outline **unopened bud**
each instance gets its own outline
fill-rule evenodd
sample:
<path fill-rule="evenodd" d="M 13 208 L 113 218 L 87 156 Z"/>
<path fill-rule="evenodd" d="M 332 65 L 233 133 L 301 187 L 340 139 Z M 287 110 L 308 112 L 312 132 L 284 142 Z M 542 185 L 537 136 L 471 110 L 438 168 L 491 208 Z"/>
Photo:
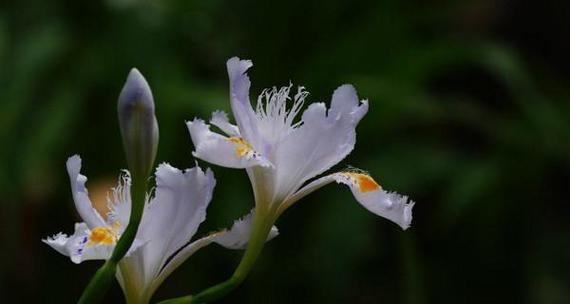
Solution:
<path fill-rule="evenodd" d="M 134 67 L 128 75 L 126 82 L 120 94 L 118 102 L 118 113 L 119 123 L 125 151 L 129 168 L 134 177 L 141 178 L 147 178 L 152 169 L 157 151 L 158 141 L 158 124 L 155 115 L 154 100 L 149 86 L 147 82 L 140 72 Z"/>

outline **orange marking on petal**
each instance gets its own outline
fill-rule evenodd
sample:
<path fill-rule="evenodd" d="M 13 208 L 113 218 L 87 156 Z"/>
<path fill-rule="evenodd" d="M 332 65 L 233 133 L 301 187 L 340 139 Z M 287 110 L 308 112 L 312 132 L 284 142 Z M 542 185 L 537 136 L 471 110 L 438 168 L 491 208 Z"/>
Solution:
<path fill-rule="evenodd" d="M 92 228 L 89 238 L 89 245 L 103 244 L 104 245 L 111 245 L 115 243 L 116 237 L 112 230 L 110 228 L 106 227 L 97 227 L 93 229 Z"/>
<path fill-rule="evenodd" d="M 373 180 L 370 176 L 362 174 L 358 174 L 357 181 L 358 179 L 359 190 L 362 192 L 366 192 L 378 190 L 381 186 Z"/>
<path fill-rule="evenodd" d="M 228 138 L 228 140 L 236 145 L 236 156 L 241 157 L 245 156 L 246 155 L 250 152 L 254 150 L 253 149 L 249 143 L 242 138 L 240 137 L 232 137 Z"/>
<path fill-rule="evenodd" d="M 348 176 L 354 179 L 355 182 L 358 186 L 358 188 L 360 192 L 364 193 L 381 189 L 381 187 L 373 178 L 366 174 L 360 173 L 344 173 Z"/>

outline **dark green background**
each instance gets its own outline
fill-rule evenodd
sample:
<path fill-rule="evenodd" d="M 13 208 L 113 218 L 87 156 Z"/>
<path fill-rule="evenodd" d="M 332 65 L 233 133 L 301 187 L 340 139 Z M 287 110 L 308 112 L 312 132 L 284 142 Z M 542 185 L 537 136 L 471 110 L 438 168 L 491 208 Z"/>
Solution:
<path fill-rule="evenodd" d="M 225 61 L 235 55 L 255 61 L 251 71 L 253 100 L 264 87 L 292 83 L 307 86 L 311 101 L 327 101 L 338 84 L 353 83 L 362 98 L 370 99 L 370 110 L 358 127 L 356 149 L 338 168 L 352 165 L 370 171 L 385 188 L 408 194 L 416 201 L 413 226 L 406 232 L 360 207 L 346 188 L 330 185 L 297 204 L 277 221 L 282 234 L 268 244 L 250 276 L 224 303 L 570 303 L 570 214 L 567 210 L 570 175 L 570 47 L 570 6 L 563 1 L 388 1 L 139 1 L 135 0 L 73 1 L 5 1 L 0 6 L 0 302 L 74 303 L 100 262 L 75 265 L 39 240 L 58 231 L 71 232 L 77 216 L 73 206 L 65 164 L 66 157 L 79 152 L 92 194 L 103 181 L 114 180 L 125 164 L 116 116 L 116 100 L 130 67 L 138 67 L 147 78 L 154 92 L 160 129 L 159 159 L 180 167 L 193 167 L 192 146 L 184 122 L 196 116 L 206 118 L 216 109 L 230 110 Z M 154 300 L 196 292 L 229 276 L 239 261 L 240 253 L 212 246 L 197 253 L 160 287 Z M 207 218 L 198 235 L 226 226 L 252 208 L 253 198 L 245 172 L 213 166 L 218 183 Z M 107 296 L 108 302 L 122 302 L 121 290 L 116 284 Z"/>

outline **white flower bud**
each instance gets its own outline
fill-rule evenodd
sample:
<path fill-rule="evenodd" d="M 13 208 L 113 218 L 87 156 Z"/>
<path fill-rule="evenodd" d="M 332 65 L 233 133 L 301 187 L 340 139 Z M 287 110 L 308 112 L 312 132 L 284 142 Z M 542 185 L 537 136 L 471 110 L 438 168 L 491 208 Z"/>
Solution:
<path fill-rule="evenodd" d="M 134 67 L 128 75 L 126 82 L 120 94 L 118 102 L 118 113 L 119 123 L 128 164 L 130 170 L 134 176 L 140 176 L 145 179 L 150 173 L 153 166 L 157 150 L 158 142 L 158 124 L 155 115 L 154 100 L 149 85 L 141 73 Z"/>

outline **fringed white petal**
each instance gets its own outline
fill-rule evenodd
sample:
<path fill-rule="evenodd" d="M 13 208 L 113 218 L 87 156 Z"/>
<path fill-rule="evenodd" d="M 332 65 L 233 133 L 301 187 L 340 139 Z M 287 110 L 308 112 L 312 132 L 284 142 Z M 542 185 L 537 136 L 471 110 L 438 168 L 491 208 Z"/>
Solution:
<path fill-rule="evenodd" d="M 414 202 L 409 200 L 407 196 L 404 196 L 394 192 L 389 192 L 384 190 L 379 186 L 375 187 L 373 180 L 368 176 L 356 172 L 356 176 L 350 173 L 337 173 L 332 176 L 337 183 L 342 183 L 349 186 L 353 194 L 358 202 L 371 212 L 377 215 L 387 218 L 400 226 L 404 230 L 410 227 L 412 219 L 412 210 Z M 359 180 L 362 176 L 363 180 Z"/>
<path fill-rule="evenodd" d="M 251 105 L 249 97 L 249 91 L 251 83 L 246 72 L 254 64 L 249 60 L 241 60 L 237 57 L 233 57 L 226 62 L 227 69 L 230 82 L 230 99 L 232 111 L 236 120 L 237 124 L 242 135 L 246 140 L 251 141 L 258 138 L 258 130 L 256 114 Z"/>
<path fill-rule="evenodd" d="M 323 103 L 313 103 L 305 111 L 302 116 L 302 124 L 281 142 L 275 150 L 276 182 L 277 187 L 276 192 L 287 196 L 296 190 L 308 180 L 324 172 L 345 158 L 353 150 L 356 139 L 355 127 L 368 109 L 368 104 L 366 100 L 360 102 L 353 87 L 349 85 L 344 85 L 335 90 L 332 98 L 331 107 L 328 111 Z"/>
<path fill-rule="evenodd" d="M 47 238 L 48 239 L 42 239 L 42 241 L 50 246 L 61 254 L 68 256 L 67 252 L 67 248 L 66 246 L 69 240 L 69 237 L 65 234 L 61 232 L 57 234 Z"/>
<path fill-rule="evenodd" d="M 229 136 L 232 136 L 241 137 L 239 130 L 237 126 L 230 123 L 228 118 L 227 113 L 226 113 L 222 111 L 216 111 L 212 113 L 212 117 L 210 121 L 211 124 L 217 127 Z"/>
<path fill-rule="evenodd" d="M 104 226 L 105 222 L 99 213 L 94 209 L 88 196 L 88 192 L 85 183 L 88 178 L 80 173 L 81 167 L 81 159 L 78 154 L 68 158 L 66 165 L 70 180 L 73 199 L 77 210 L 80 216 L 90 229 L 99 226 Z"/>
<path fill-rule="evenodd" d="M 117 185 L 107 197 L 107 202 L 109 210 L 107 217 L 107 225 L 117 227 L 119 234 L 122 234 L 129 222 L 131 210 L 131 177 L 128 170 L 123 170 L 119 177 Z"/>
<path fill-rule="evenodd" d="M 137 238 L 148 241 L 146 245 L 142 247 L 138 251 L 133 253 L 133 260 L 135 255 L 141 255 L 144 263 L 138 267 L 144 267 L 145 283 L 149 286 L 170 257 L 188 243 L 206 216 L 206 209 L 212 197 L 215 180 L 211 169 L 204 172 L 198 167 L 183 171 L 164 163 L 156 169 L 156 185 L 155 196 L 150 202 L 143 215 Z"/>
<path fill-rule="evenodd" d="M 244 249 L 248 242 L 251 232 L 253 220 L 254 213 L 253 209 L 250 213 L 242 218 L 235 221 L 230 229 L 217 233 L 213 240 L 216 243 L 227 248 L 234 249 Z M 277 227 L 273 226 L 272 227 L 267 238 L 267 241 L 271 240 L 279 234 Z"/>
<path fill-rule="evenodd" d="M 201 119 L 196 119 L 187 123 L 190 134 L 195 147 L 193 154 L 196 157 L 217 165 L 233 168 L 246 168 L 254 166 L 260 166 L 269 167 L 273 165 L 262 155 L 253 149 L 251 145 L 241 137 L 226 137 L 211 131 L 209 127 Z"/>
<path fill-rule="evenodd" d="M 61 233 L 43 240 L 41 240 L 62 254 L 69 257 L 74 263 L 78 264 L 86 260 L 103 260 L 109 258 L 114 248 L 114 244 L 109 245 L 103 244 L 95 244 L 90 239 L 91 232 L 85 223 L 77 223 L 75 226 L 75 230 L 74 234 L 68 237 L 66 234 Z"/>
<path fill-rule="evenodd" d="M 358 172 L 339 172 L 322 177 L 313 181 L 288 198 L 284 205 L 285 209 L 303 197 L 334 181 L 349 186 L 356 200 L 369 211 L 375 214 L 383 217 L 397 224 L 404 230 L 410 227 L 412 219 L 412 209 L 415 203 L 406 196 L 384 190 L 367 174 Z"/>
<path fill-rule="evenodd" d="M 368 111 L 368 101 L 366 100 L 359 101 L 355 88 L 349 84 L 343 84 L 334 91 L 331 102 L 331 107 L 329 111 L 328 116 L 336 120 L 346 117 L 352 119 L 353 124 L 357 124 Z"/>

